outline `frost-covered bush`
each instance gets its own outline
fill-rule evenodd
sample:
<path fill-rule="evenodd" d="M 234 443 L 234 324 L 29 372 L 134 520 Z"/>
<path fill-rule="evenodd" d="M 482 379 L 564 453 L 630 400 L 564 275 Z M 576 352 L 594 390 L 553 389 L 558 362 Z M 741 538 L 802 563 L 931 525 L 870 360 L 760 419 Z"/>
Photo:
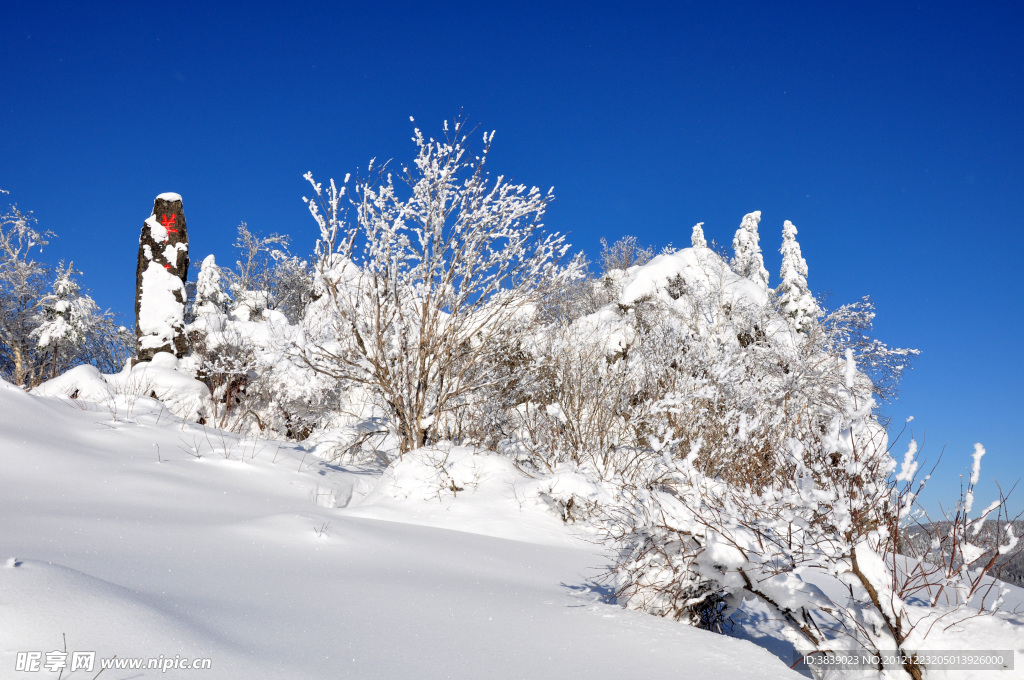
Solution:
<path fill-rule="evenodd" d="M 600 256 L 602 271 L 606 274 L 615 270 L 627 270 L 633 266 L 646 264 L 654 255 L 654 250 L 651 246 L 641 247 L 635 236 L 624 236 L 610 246 L 605 239 L 599 239 L 602 248 Z"/>
<path fill-rule="evenodd" d="M 302 266 L 282 250 L 268 250 L 271 245 L 285 245 L 285 239 L 275 236 L 263 239 L 251 233 L 243 224 L 237 244 L 241 253 L 236 270 L 222 270 L 211 255 L 204 260 L 197 280 L 195 298 L 191 306 L 191 322 L 186 328 L 190 349 L 189 355 L 182 363 L 182 369 L 204 382 L 210 390 L 213 403 L 211 424 L 234 431 L 302 440 L 331 421 L 339 408 L 337 386 L 324 380 L 296 357 L 293 348 L 302 334 L 301 319 L 313 289 L 312 280 L 300 286 Z M 289 312 L 299 317 L 300 323 L 294 324 L 278 306 L 282 298 L 290 300 Z M 296 288 L 284 295 L 277 295 L 285 287 Z M 230 285 L 233 298 L 225 290 Z"/>
<path fill-rule="evenodd" d="M 535 332 L 525 346 L 530 355 L 528 378 L 519 382 L 513 417 L 518 452 L 528 451 L 537 470 L 551 469 L 560 462 L 592 463 L 603 478 L 618 475 L 629 480 L 647 475 L 657 442 L 673 440 L 686 450 L 693 443 L 702 443 L 698 465 L 703 473 L 731 482 L 764 486 L 791 473 L 783 452 L 790 437 L 812 442 L 822 438 L 826 424 L 842 410 L 846 376 L 845 349 L 859 349 L 843 338 L 842 322 L 828 328 L 815 325 L 811 334 L 800 333 L 774 308 L 772 296 L 759 283 L 737 274 L 710 248 L 698 247 L 660 255 L 649 262 L 617 272 L 617 297 L 590 315 L 553 322 Z M 866 399 L 873 387 L 869 377 L 857 373 L 854 391 Z"/>
<path fill-rule="evenodd" d="M 583 259 L 561 264 L 569 248 L 560 235 L 545 233 L 541 219 L 553 194 L 507 182 L 503 176 L 492 178 L 486 169 L 493 133 L 484 135 L 482 152 L 474 155 L 464 126 L 458 121 L 438 140 L 425 137 L 417 128 L 413 136 L 418 151 L 413 163 L 394 172 L 381 170 L 376 182 L 358 182 L 351 197 L 332 181 L 326 189 L 307 174 L 316 196 L 307 203 L 322 232 L 316 267 L 325 307 L 313 341 L 298 347 L 308 365 L 346 386 L 361 386 L 391 422 L 405 452 L 435 441 L 442 432 L 458 432 L 480 394 L 494 390 L 507 337 L 527 328 L 546 292 L 578 277 Z M 347 221 L 347 207 L 356 213 L 354 221 Z"/>
<path fill-rule="evenodd" d="M 613 332 L 606 335 L 584 322 L 546 329 L 533 347 L 532 380 L 521 387 L 520 401 L 512 415 L 516 428 L 514 437 L 522 450 L 528 454 L 521 460 L 537 470 L 551 472 L 561 464 L 588 465 L 592 473 L 600 479 L 606 479 L 635 467 L 629 462 L 637 443 L 636 432 L 629 421 L 634 410 L 631 400 L 637 389 L 636 369 L 618 353 L 622 341 Z"/>
<path fill-rule="evenodd" d="M 617 593 L 622 604 L 697 624 L 707 619 L 707 606 L 737 608 L 744 599 L 756 599 L 775 619 L 786 622 L 789 639 L 801 654 L 850 651 L 877 654 L 897 650 L 912 659 L 937 624 L 942 627 L 999 608 L 999 586 L 985 575 L 998 556 L 1016 549 L 1017 541 L 1000 501 L 972 516 L 973 486 L 978 477 L 980 454 L 976 452 L 970 484 L 957 507 L 958 527 L 944 534 L 943 557 L 935 565 L 900 553 L 916 499 L 923 485 L 915 481 L 918 465 L 916 444 L 912 442 L 900 466 L 888 453 L 885 433 L 871 415 L 874 402 L 851 399 L 844 414 L 835 418 L 815 449 L 792 438 L 786 451 L 793 474 L 761 490 L 720 481 L 701 472 L 697 445 L 681 458 L 674 441 L 663 448 L 663 472 L 655 484 L 630 490 L 609 529 L 620 550 L 615 574 Z M 923 667 L 912 660 L 885 677 L 923 677 Z M 985 538 L 978 531 L 986 521 L 998 521 L 1002 530 Z"/>
<path fill-rule="evenodd" d="M 247 308 L 251 317 L 255 318 L 264 310 L 270 309 L 283 313 L 290 323 L 297 323 L 302 319 L 313 292 L 313 272 L 308 260 L 291 254 L 288 249 L 291 238 L 285 235 L 273 234 L 265 237 L 252 232 L 244 222 L 239 225 L 235 246 L 239 254 L 234 269 L 224 270 L 223 275 L 234 299 L 236 314 Z"/>

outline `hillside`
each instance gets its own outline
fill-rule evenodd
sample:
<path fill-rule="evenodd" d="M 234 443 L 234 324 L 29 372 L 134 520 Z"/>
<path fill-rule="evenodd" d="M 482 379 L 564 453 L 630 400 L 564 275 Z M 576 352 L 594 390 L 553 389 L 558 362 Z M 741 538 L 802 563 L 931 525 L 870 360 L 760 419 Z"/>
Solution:
<path fill-rule="evenodd" d="M 410 498 L 342 507 L 372 489 L 380 474 L 322 463 L 291 443 L 247 440 L 173 418 L 158 402 L 141 397 L 115 420 L 102 404 L 30 396 L 5 383 L 0 386 L 0 592 L 0 677 L 57 677 L 57 673 L 13 673 L 18 652 L 63 650 L 97 652 L 95 672 L 63 672 L 63 678 L 93 678 L 102 658 L 211 658 L 212 667 L 201 676 L 210 679 L 455 677 L 524 678 L 603 678 L 648 677 L 737 678 L 796 677 L 780 660 L 749 642 L 727 638 L 607 604 L 594 580 L 608 565 L 599 548 L 573 534 L 541 501 L 513 497 L 504 478 L 444 502 Z M 186 676 L 187 670 L 109 670 L 103 680 Z"/>
<path fill-rule="evenodd" d="M 212 256 L 203 260 L 193 300 L 157 305 L 165 350 L 112 374 L 83 364 L 30 390 L 3 383 L 2 483 L 5 530 L 6 655 L 18 672 L 94 672 L 57 663 L 64 651 L 89 651 L 134 678 L 143 664 L 181 672 L 195 658 L 223 677 L 316 677 L 339 670 L 354 677 L 626 677 L 688 673 L 695 677 L 784 677 L 835 654 L 903 655 L 903 662 L 861 668 L 872 678 L 982 677 L 990 668 L 1009 669 L 1022 641 L 1021 592 L 987 577 L 984 564 L 1018 550 L 1013 528 L 980 533 L 1006 506 L 972 507 L 984 448 L 977 444 L 961 499 L 963 526 L 940 549 L 962 560 L 943 570 L 900 553 L 922 484 L 917 442 L 909 440 L 900 459 L 877 410 L 917 350 L 889 347 L 869 335 L 875 310 L 867 299 L 825 312 L 810 294 L 793 224 L 785 224 L 783 283 L 772 289 L 758 243 L 758 211 L 743 216 L 730 260 L 708 245 L 698 224 L 690 248 L 652 253 L 629 241 L 611 247 L 600 276 L 592 276 L 559 236 L 534 233 L 548 195 L 506 186 L 497 205 L 476 202 L 482 174 L 461 185 L 434 165 L 435 156 L 457 164 L 463 150 L 418 137 L 423 185 L 406 204 L 389 184 L 358 189 L 378 199 L 361 207 L 359 226 L 345 223 L 337 186 L 309 206 L 323 233 L 313 264 L 271 249 L 281 239 L 248 237 L 266 266 L 260 277 L 219 269 Z M 468 193 L 459 218 L 427 228 L 407 215 L 432 215 L 429 196 Z M 914 654 L 995 650 L 989 667 L 948 665 Z"/>

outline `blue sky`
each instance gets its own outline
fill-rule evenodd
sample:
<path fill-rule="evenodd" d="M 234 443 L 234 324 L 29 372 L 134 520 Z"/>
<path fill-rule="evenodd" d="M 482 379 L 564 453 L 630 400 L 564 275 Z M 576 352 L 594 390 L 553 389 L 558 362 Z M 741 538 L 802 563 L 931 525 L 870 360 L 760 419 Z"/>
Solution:
<path fill-rule="evenodd" d="M 956 489 L 975 440 L 988 447 L 981 479 L 1010 485 L 1024 475 L 1024 457 L 1016 426 L 1024 409 L 1020 281 L 1024 185 L 1024 44 L 1018 37 L 1024 14 L 1019 4 L 887 3 L 312 3 L 281 5 L 188 3 L 87 5 L 17 3 L 5 9 L 0 44 L 0 188 L 61 237 L 44 253 L 48 260 L 73 259 L 101 306 L 131 313 L 138 234 L 158 192 L 182 193 L 195 263 L 209 252 L 229 263 L 236 226 L 292 234 L 296 253 L 309 252 L 317 231 L 302 202 L 307 169 L 323 179 L 364 168 L 369 159 L 412 158 L 410 115 L 428 134 L 458 114 L 496 133 L 491 169 L 557 192 L 547 223 L 595 257 L 599 239 L 633 234 L 651 245 L 687 244 L 691 225 L 703 220 L 708 238 L 729 244 L 743 213 L 762 210 L 761 244 L 776 285 L 783 219 L 795 222 L 815 293 L 828 292 L 832 307 L 870 294 L 878 305 L 877 336 L 892 344 L 923 349 L 898 402 L 884 407 L 898 421 L 914 414 L 913 429 L 931 460 L 949 443 L 935 486 L 943 498 Z"/>

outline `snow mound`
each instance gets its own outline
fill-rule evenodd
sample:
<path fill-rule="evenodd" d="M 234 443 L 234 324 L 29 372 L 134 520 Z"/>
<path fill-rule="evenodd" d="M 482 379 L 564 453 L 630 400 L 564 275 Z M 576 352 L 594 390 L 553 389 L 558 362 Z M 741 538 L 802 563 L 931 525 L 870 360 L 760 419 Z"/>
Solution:
<path fill-rule="evenodd" d="M 40 396 L 55 397 L 75 399 L 99 403 L 105 402 L 113 396 L 113 390 L 104 377 L 93 365 L 83 365 L 74 368 L 57 377 L 43 383 L 32 390 L 32 394 Z"/>
<path fill-rule="evenodd" d="M 241 440 L 236 435 L 156 415 L 144 401 L 137 418 L 110 422 L 100 408 L 32 395 L 0 382 L 0 545 L 0 678 L 56 677 L 57 673 L 14 673 L 17 652 L 63 650 L 97 652 L 97 658 L 210 657 L 213 667 L 198 675 L 213 680 L 285 680 L 326 677 L 391 678 L 585 678 L 669 677 L 684 663 L 694 677 L 727 680 L 796 677 L 781 661 L 748 642 L 721 637 L 614 606 L 591 581 L 608 563 L 597 547 L 578 540 L 538 494 L 529 496 L 531 480 L 498 456 L 455 447 L 407 453 L 364 502 L 342 510 L 320 500 L 327 489 L 356 488 L 378 476 L 313 459 L 293 443 Z M 163 678 L 182 673 L 106 670 L 101 678 Z M 463 489 L 426 498 L 446 480 Z M 62 674 L 71 680 L 95 678 L 99 669 Z"/>
<path fill-rule="evenodd" d="M 619 297 L 619 303 L 626 306 L 631 305 L 644 298 L 657 298 L 669 304 L 674 304 L 686 290 L 710 290 L 721 289 L 729 300 L 743 300 L 758 306 L 764 306 L 768 301 L 767 291 L 752 280 L 735 274 L 714 252 L 706 248 L 686 248 L 673 253 L 660 255 L 643 265 L 631 267 L 622 281 L 622 291 Z"/>
<path fill-rule="evenodd" d="M 205 384 L 178 370 L 178 359 L 168 352 L 158 352 L 150 362 L 141 362 L 115 375 L 103 375 L 93 366 L 83 365 L 70 370 L 61 375 L 34 388 L 31 393 L 37 396 L 67 398 L 100 404 L 110 409 L 121 409 L 130 414 L 140 399 L 152 398 L 162 402 L 169 412 L 187 421 L 201 421 L 211 409 L 211 400 L 209 391 Z"/>
<path fill-rule="evenodd" d="M 439 445 L 411 451 L 386 469 L 374 489 L 356 504 L 346 508 L 345 513 L 354 516 L 405 522 L 546 545 L 578 545 L 590 535 L 571 530 L 562 519 L 553 488 L 565 489 L 568 481 L 540 480 L 532 479 L 516 468 L 508 457 L 467 447 Z"/>
<path fill-rule="evenodd" d="M 0 654 L 0 667 L 8 671 L 16 666 L 15 650 L 47 652 L 64 649 L 65 639 L 68 651 L 95 651 L 98 658 L 155 657 L 154 648 L 165 657 L 200 658 L 214 656 L 235 656 L 230 651 L 216 648 L 208 632 L 195 622 L 154 605 L 145 595 L 61 565 L 35 560 L 9 559 L 0 569 L 0 601 L 4 615 L 0 617 L 0 639 L 4 640 Z"/>

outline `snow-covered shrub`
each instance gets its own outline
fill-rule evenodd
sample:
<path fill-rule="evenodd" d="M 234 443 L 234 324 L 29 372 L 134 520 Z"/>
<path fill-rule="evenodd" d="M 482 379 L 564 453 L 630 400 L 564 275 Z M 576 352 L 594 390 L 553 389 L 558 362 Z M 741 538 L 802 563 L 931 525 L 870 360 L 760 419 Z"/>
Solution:
<path fill-rule="evenodd" d="M 257 318 L 262 311 L 270 309 L 283 313 L 290 323 L 297 323 L 301 320 L 310 301 L 313 290 L 313 273 L 308 261 L 289 253 L 290 236 L 274 234 L 265 237 L 252 232 L 244 222 L 238 226 L 238 236 L 235 243 L 239 256 L 234 269 L 223 270 L 222 274 L 235 301 L 234 313 L 244 315 L 247 310 L 250 318 Z"/>
<path fill-rule="evenodd" d="M 1018 536 L 1020 515 L 1014 517 L 1008 513 L 1007 496 L 1000 491 L 1000 497 L 978 512 L 974 509 L 975 489 L 980 477 L 981 458 L 987 453 L 981 444 L 975 444 L 970 473 L 960 498 L 948 509 L 944 509 L 940 521 L 934 521 L 922 512 L 912 523 L 896 524 L 891 527 L 892 541 L 901 554 L 908 556 L 903 588 L 906 594 L 926 598 L 932 604 L 960 606 L 974 602 L 984 609 L 998 606 L 999 589 L 989 575 L 1001 576 L 1000 572 L 1010 559 L 1024 552 L 1024 544 Z M 917 474 L 916 443 L 912 442 L 900 470 L 901 478 L 909 478 Z"/>
<path fill-rule="evenodd" d="M 876 309 L 868 296 L 858 301 L 843 305 L 825 315 L 818 326 L 813 328 L 808 345 L 808 352 L 821 351 L 833 356 L 844 356 L 847 350 L 853 351 L 859 369 L 869 378 L 874 394 L 884 400 L 894 396 L 903 373 L 909 366 L 913 358 L 920 354 L 919 350 L 908 348 L 894 348 L 870 336 Z"/>
<path fill-rule="evenodd" d="M 896 650 L 912 658 L 938 621 L 949 623 L 998 608 L 998 591 L 986 574 L 997 558 L 1017 545 L 1012 529 L 981 539 L 977 527 L 996 515 L 1005 528 L 1004 504 L 997 502 L 970 518 L 980 455 L 976 452 L 971 482 L 957 509 L 958 526 L 944 535 L 943 559 L 934 565 L 903 555 L 906 528 L 923 483 L 917 483 L 917 446 L 912 441 L 901 466 L 889 455 L 886 433 L 873 416 L 874 400 L 858 396 L 851 350 L 842 412 L 834 416 L 821 437 L 808 444 L 791 437 L 784 451 L 789 474 L 776 476 L 761 488 L 726 482 L 701 470 L 701 443 L 692 443 L 683 456 L 678 442 L 670 441 L 662 449 L 662 473 L 648 486 L 630 488 L 609 527 L 620 550 L 615 576 L 618 596 L 622 604 L 697 624 L 707 619 L 707 606 L 737 608 L 744 599 L 754 598 L 788 626 L 790 640 L 801 654 L 851 651 L 875 654 Z M 921 679 L 923 668 L 912 659 L 895 672 Z"/>
<path fill-rule="evenodd" d="M 599 240 L 602 248 L 600 253 L 602 271 L 606 274 L 614 270 L 627 270 L 633 266 L 646 264 L 654 255 L 654 250 L 651 246 L 641 247 L 635 236 L 624 236 L 610 246 L 604 238 Z"/>
<path fill-rule="evenodd" d="M 592 463 L 601 478 L 620 476 L 630 480 L 648 475 L 654 442 L 673 440 L 686 449 L 694 442 L 704 443 L 698 465 L 705 474 L 738 483 L 763 485 L 790 472 L 782 457 L 788 437 L 819 438 L 823 425 L 842 410 L 837 390 L 845 389 L 845 362 L 839 344 L 826 347 L 826 339 L 835 336 L 819 331 L 813 344 L 773 310 L 771 296 L 759 284 L 736 274 L 712 249 L 700 247 L 660 255 L 648 263 L 617 272 L 617 298 L 590 315 L 550 324 L 532 335 L 528 379 L 522 379 L 513 419 L 517 424 L 518 451 L 528 451 L 537 470 L 549 470 L 561 462 Z M 865 397 L 871 390 L 865 377 L 856 388 Z"/>
<path fill-rule="evenodd" d="M 679 521 L 680 512 L 668 512 L 665 507 L 670 501 L 671 497 L 654 502 L 649 498 L 621 507 L 615 518 L 611 535 L 619 547 L 614 583 L 618 601 L 624 606 L 719 632 L 725 617 L 723 610 L 729 591 L 719 583 L 716 573 L 703 571 L 704 561 L 700 559 L 707 544 L 705 532 L 693 524 Z"/>
<path fill-rule="evenodd" d="M 559 263 L 569 249 L 559 234 L 545 234 L 541 220 L 553 194 L 488 176 L 487 161 L 493 133 L 484 135 L 482 152 L 474 156 L 463 124 L 457 121 L 441 140 L 427 139 L 417 128 L 413 138 L 418 151 L 413 163 L 396 174 L 380 170 L 379 182 L 358 182 L 351 198 L 332 181 L 326 189 L 307 174 L 316 196 L 307 203 L 322 232 L 316 271 L 331 313 L 323 315 L 318 342 L 300 347 L 303 358 L 318 371 L 345 384 L 363 386 L 392 423 L 406 452 L 435 440 L 440 429 L 459 429 L 450 421 L 460 419 L 473 396 L 493 386 L 498 338 L 522 331 L 545 291 L 576 278 L 583 264 L 580 257 L 564 267 Z M 346 206 L 355 210 L 355 222 L 347 222 Z"/>
<path fill-rule="evenodd" d="M 234 269 L 220 269 L 212 255 L 203 261 L 195 287 L 195 296 L 189 309 L 190 322 L 186 328 L 190 351 L 181 368 L 208 385 L 213 401 L 211 424 L 234 431 L 301 440 L 332 422 L 341 406 L 337 400 L 337 386 L 321 378 L 291 351 L 303 334 L 302 321 L 315 287 L 306 262 L 287 253 L 288 238 L 276 234 L 265 238 L 251 232 L 243 222 L 236 244 L 240 254 Z"/>
<path fill-rule="evenodd" d="M 201 313 L 187 328 L 192 353 L 182 362 L 183 370 L 203 381 L 210 389 L 214 404 L 211 424 L 234 431 L 299 440 L 305 439 L 316 429 L 329 424 L 339 406 L 336 385 L 323 379 L 295 356 L 292 349 L 303 330 L 289 322 L 283 313 L 265 309 L 250 317 L 252 309 L 244 304 L 237 306 L 243 313 Z M 244 298 L 251 301 L 259 297 Z"/>
<path fill-rule="evenodd" d="M 597 479 L 608 479 L 618 474 L 631 472 L 636 466 L 632 459 L 646 444 L 637 445 L 636 430 L 629 421 L 635 410 L 630 400 L 636 394 L 637 378 L 629 361 L 616 353 L 620 343 L 613 337 L 594 337 L 598 330 L 583 324 L 574 324 L 557 330 L 549 329 L 534 350 L 533 379 L 523 391 L 522 400 L 513 415 L 518 443 L 528 455 L 523 461 L 538 470 L 551 472 L 561 464 L 585 465 Z"/>

